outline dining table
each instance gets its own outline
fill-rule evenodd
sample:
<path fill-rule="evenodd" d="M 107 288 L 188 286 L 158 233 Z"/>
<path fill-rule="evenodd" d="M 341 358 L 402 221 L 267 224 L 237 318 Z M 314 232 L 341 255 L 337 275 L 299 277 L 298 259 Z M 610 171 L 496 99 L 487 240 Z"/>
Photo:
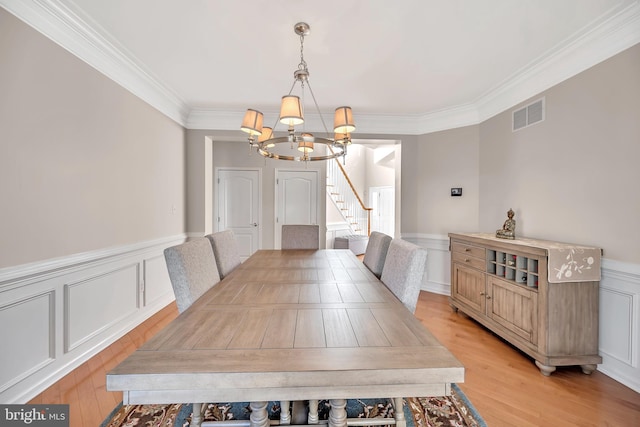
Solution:
<path fill-rule="evenodd" d="M 250 427 L 267 427 L 270 423 L 267 411 L 268 401 L 282 402 L 281 424 L 290 423 L 289 402 L 327 400 L 330 404 L 328 422 L 331 427 L 343 427 L 349 424 L 345 407 L 347 399 L 392 398 L 396 407 L 393 421 L 399 427 L 407 425 L 401 407 L 403 397 L 439 396 L 451 395 L 451 383 L 464 382 L 464 367 L 395 296 L 349 249 L 322 249 L 318 250 L 259 250 L 206 292 L 186 310 L 107 374 L 107 390 L 123 392 L 123 404 L 151 404 L 194 403 L 192 425 L 198 426 L 202 423 L 201 404 L 211 402 L 250 402 Z M 309 404 L 308 424 L 318 424 L 317 413 Z"/>

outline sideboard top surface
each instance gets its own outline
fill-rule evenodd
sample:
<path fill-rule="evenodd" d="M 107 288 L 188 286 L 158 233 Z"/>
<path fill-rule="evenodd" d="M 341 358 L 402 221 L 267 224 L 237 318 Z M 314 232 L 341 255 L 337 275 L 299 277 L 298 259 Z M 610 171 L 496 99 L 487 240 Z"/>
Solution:
<path fill-rule="evenodd" d="M 553 283 L 584 281 L 599 281 L 602 249 L 597 247 L 522 237 L 511 240 L 498 238 L 493 233 L 449 233 L 449 237 L 454 240 L 461 240 L 483 246 L 491 246 L 504 251 L 519 251 L 530 254 L 546 257 L 548 261 L 548 282 Z"/>
<path fill-rule="evenodd" d="M 532 249 L 539 249 L 541 255 L 547 255 L 550 249 L 594 249 L 598 250 L 602 253 L 602 249 L 597 247 L 568 243 L 546 240 L 523 237 L 516 237 L 514 240 L 498 238 L 492 233 L 449 233 L 449 238 L 463 238 L 466 240 L 478 239 L 477 243 L 485 245 L 487 240 L 499 245 L 512 245 L 521 246 L 528 251 Z"/>

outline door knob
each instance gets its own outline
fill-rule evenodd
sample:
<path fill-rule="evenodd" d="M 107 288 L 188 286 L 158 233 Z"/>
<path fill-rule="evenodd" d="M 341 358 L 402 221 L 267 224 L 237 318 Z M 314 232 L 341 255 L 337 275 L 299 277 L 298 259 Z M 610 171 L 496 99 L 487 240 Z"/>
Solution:
<path fill-rule="evenodd" d="M 253 227 L 258 227 L 258 224 L 254 222 L 255 223 L 251 224 Z"/>

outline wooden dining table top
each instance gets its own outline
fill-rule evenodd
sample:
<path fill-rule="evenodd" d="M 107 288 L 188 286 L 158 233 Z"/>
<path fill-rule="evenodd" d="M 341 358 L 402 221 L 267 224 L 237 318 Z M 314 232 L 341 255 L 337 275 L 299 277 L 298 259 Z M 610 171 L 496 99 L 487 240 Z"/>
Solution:
<path fill-rule="evenodd" d="M 450 395 L 450 383 L 464 382 L 464 367 L 420 322 L 350 250 L 260 250 L 207 292 L 166 327 L 107 374 L 107 390 L 123 391 L 123 404 L 322 399 L 427 396 Z"/>

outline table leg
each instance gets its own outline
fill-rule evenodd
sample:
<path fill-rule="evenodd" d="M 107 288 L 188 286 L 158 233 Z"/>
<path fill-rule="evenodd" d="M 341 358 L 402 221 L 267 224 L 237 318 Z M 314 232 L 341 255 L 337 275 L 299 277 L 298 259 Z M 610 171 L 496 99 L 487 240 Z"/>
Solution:
<path fill-rule="evenodd" d="M 291 423 L 290 406 L 290 401 L 280 401 L 280 406 L 281 410 L 280 415 L 280 424 L 283 425 L 287 425 Z"/>
<path fill-rule="evenodd" d="M 250 427 L 269 427 L 270 423 L 268 416 L 267 409 L 268 402 L 264 401 L 257 402 L 250 402 L 251 415 L 250 416 Z"/>
<path fill-rule="evenodd" d="M 347 427 L 347 422 L 346 401 L 345 399 L 331 399 L 330 402 L 329 423 L 329 427 Z"/>
<path fill-rule="evenodd" d="M 399 398 L 394 398 L 394 403 L 395 413 L 394 417 L 396 421 L 396 427 L 406 427 L 406 421 L 403 408 L 403 398 L 401 397 L 397 397 Z"/>
<path fill-rule="evenodd" d="M 200 427 L 203 421 L 202 412 L 202 403 L 193 403 L 192 406 L 193 407 L 192 412 L 192 417 L 190 425 L 194 427 Z"/>
<path fill-rule="evenodd" d="M 291 402 L 291 424 L 298 425 L 303 425 L 307 424 L 308 419 L 308 415 L 307 406 L 303 400 L 296 400 Z"/>
<path fill-rule="evenodd" d="M 318 424 L 319 422 L 318 409 L 319 401 L 317 400 L 309 400 L 308 424 Z"/>

